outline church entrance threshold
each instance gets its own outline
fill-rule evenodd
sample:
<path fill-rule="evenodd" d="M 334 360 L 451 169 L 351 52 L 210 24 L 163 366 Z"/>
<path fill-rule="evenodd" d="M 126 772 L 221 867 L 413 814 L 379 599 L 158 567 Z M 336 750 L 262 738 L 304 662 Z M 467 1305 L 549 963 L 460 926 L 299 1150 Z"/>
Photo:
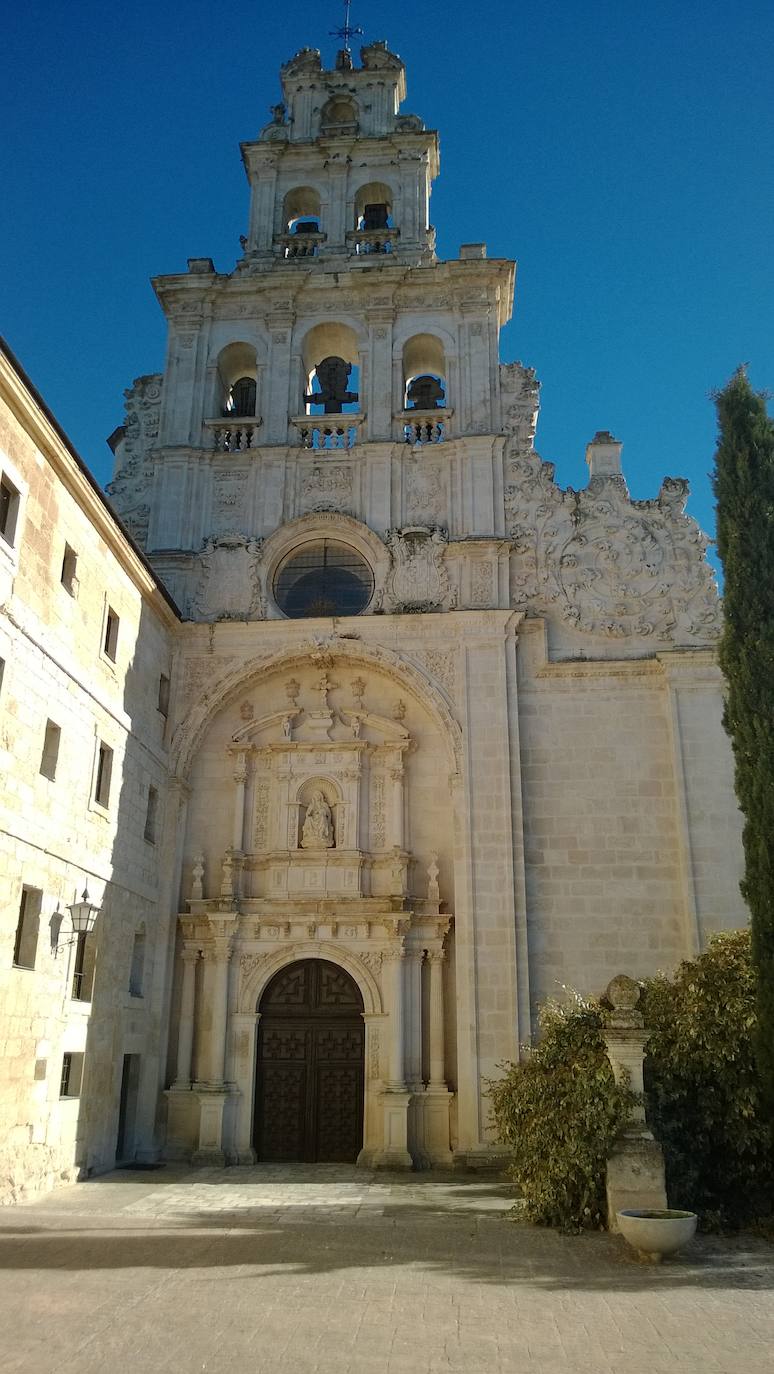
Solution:
<path fill-rule="evenodd" d="M 256 1081 L 255 1148 L 260 1162 L 355 1162 L 363 1143 L 364 1024 L 362 999 L 355 983 L 345 971 L 330 962 L 312 959 L 287 966 L 272 979 L 261 999 Z"/>

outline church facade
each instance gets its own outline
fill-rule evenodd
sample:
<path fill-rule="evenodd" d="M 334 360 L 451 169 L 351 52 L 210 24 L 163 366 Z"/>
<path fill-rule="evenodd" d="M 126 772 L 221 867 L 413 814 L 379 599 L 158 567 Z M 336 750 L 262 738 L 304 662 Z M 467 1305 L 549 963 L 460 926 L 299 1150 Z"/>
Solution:
<path fill-rule="evenodd" d="M 587 444 L 588 486 L 563 490 L 534 448 L 539 386 L 530 367 L 499 361 L 499 332 L 511 315 L 516 265 L 467 243 L 454 260 L 438 260 L 428 204 L 439 163 L 438 136 L 406 112 L 404 65 L 379 42 L 323 70 L 319 52 L 304 49 L 282 68 L 282 103 L 242 155 L 250 190 L 249 223 L 235 271 L 219 274 L 209 259 L 190 259 L 187 272 L 153 281 L 170 329 L 164 373 L 140 377 L 127 393 L 127 419 L 111 440 L 117 460 L 110 501 L 181 613 L 165 631 L 172 661 L 153 956 L 154 1022 L 163 1052 L 148 1058 L 136 1129 L 137 1153 L 215 1162 L 353 1159 L 370 1166 L 482 1165 L 494 1156 L 486 1084 L 532 1035 L 536 1005 L 565 985 L 598 993 L 618 971 L 644 976 L 695 954 L 715 930 L 743 924 L 740 829 L 715 651 L 720 609 L 702 534 L 684 511 L 688 484 L 668 476 L 651 501 L 632 501 L 621 469 L 621 443 L 602 430 Z"/>

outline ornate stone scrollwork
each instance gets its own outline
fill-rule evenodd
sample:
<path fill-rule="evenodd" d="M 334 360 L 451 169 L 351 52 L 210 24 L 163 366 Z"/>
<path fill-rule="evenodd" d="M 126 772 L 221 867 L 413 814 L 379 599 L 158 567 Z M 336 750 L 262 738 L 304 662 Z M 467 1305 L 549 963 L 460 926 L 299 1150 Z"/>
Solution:
<path fill-rule="evenodd" d="M 538 614 L 555 607 L 568 625 L 590 633 L 616 638 L 633 637 L 686 645 L 712 644 L 720 630 L 720 606 L 712 572 L 704 557 L 708 540 L 684 510 L 689 485 L 682 479 L 666 478 L 656 500 L 631 501 L 624 479 L 618 474 L 593 476 L 583 491 L 563 490 L 554 482 L 554 467 L 533 453 L 521 453 L 509 462 L 506 507 L 512 541 L 511 604 Z"/>
<path fill-rule="evenodd" d="M 385 581 L 383 609 L 394 613 L 452 609 L 456 602 L 456 595 L 451 586 L 444 560 L 448 539 L 447 532 L 439 527 L 412 526 L 402 530 L 392 529 L 387 531 L 386 541 L 392 557 L 392 564 Z"/>
<path fill-rule="evenodd" d="M 197 615 L 210 620 L 245 619 L 263 619 L 265 615 L 265 603 L 262 593 L 259 569 L 261 542 L 239 533 L 212 535 L 206 540 L 199 556 L 201 575 L 192 608 Z"/>

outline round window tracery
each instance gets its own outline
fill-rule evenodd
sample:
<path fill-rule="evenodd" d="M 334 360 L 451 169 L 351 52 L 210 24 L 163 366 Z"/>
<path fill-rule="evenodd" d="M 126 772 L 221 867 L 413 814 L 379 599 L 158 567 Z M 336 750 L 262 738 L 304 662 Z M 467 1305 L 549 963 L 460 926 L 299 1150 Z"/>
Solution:
<path fill-rule="evenodd" d="M 364 557 L 350 546 L 326 539 L 306 544 L 289 555 L 282 563 L 274 579 L 274 596 L 279 609 L 290 618 L 356 615 L 366 608 L 373 593 L 374 581 L 372 569 Z"/>

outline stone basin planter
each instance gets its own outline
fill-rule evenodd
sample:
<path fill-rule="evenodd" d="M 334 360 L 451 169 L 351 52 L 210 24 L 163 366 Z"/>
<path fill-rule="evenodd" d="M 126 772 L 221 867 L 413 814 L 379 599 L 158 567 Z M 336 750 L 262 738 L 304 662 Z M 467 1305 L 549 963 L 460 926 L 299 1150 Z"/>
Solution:
<path fill-rule="evenodd" d="M 694 1236 L 697 1224 L 697 1216 L 694 1212 L 675 1210 L 623 1210 L 616 1213 L 620 1232 L 629 1245 L 636 1250 L 640 1257 L 652 1263 L 660 1263 L 664 1256 L 673 1254 L 687 1244 Z"/>

